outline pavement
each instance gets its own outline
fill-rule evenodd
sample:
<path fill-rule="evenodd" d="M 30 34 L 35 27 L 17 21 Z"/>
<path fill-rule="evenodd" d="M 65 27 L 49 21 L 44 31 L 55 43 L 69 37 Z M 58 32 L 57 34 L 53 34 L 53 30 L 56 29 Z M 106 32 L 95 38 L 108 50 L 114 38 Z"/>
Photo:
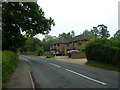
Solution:
<path fill-rule="evenodd" d="M 17 68 L 15 70 L 13 74 L 8 82 L 6 86 L 7 89 L 14 88 L 31 88 L 31 90 L 34 90 L 34 85 L 31 74 L 29 68 L 28 64 L 25 62 L 21 60 L 20 61 Z"/>

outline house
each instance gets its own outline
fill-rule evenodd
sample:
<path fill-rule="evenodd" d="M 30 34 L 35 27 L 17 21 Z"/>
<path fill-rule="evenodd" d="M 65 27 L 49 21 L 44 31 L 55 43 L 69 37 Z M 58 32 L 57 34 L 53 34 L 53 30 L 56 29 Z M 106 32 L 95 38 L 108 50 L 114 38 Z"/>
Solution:
<path fill-rule="evenodd" d="M 79 49 L 83 47 L 85 43 L 91 39 L 91 36 L 86 35 L 82 34 L 80 35 L 79 35 L 75 37 L 73 37 L 73 38 L 68 40 L 64 39 L 61 39 L 55 42 L 50 45 L 50 51 L 57 51 L 63 53 L 67 53 L 68 50 L 81 50 Z"/>

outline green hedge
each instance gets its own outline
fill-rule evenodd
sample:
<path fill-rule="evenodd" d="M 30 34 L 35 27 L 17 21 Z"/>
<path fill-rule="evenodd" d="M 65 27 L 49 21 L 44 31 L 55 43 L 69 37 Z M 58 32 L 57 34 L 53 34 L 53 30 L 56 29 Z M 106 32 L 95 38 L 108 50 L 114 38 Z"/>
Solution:
<path fill-rule="evenodd" d="M 16 67 L 18 63 L 18 55 L 15 53 L 11 51 L 3 51 L 2 54 L 2 81 L 4 84 L 6 80 L 8 80 L 10 75 Z"/>
<path fill-rule="evenodd" d="M 95 38 L 91 40 L 86 44 L 85 48 L 85 52 L 88 60 L 91 60 L 101 62 L 105 64 L 107 64 L 120 65 L 120 40 L 110 39 L 103 38 L 105 39 L 103 39 L 99 38 Z"/>

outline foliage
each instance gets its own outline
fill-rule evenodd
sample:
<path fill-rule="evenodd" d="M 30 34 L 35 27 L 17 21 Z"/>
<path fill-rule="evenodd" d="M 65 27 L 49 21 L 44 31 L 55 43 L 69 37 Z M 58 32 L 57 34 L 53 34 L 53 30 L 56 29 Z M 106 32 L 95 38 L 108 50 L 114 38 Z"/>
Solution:
<path fill-rule="evenodd" d="M 55 56 L 51 55 L 47 55 L 46 58 L 53 58 Z"/>
<path fill-rule="evenodd" d="M 109 64 L 105 64 L 98 62 L 94 61 L 90 61 L 90 60 L 85 64 L 87 65 L 96 67 L 109 70 L 119 71 L 120 73 L 120 67 L 119 67 L 115 65 Z"/>
<path fill-rule="evenodd" d="M 87 30 L 83 31 L 83 34 L 93 36 L 93 37 L 106 38 L 110 37 L 109 31 L 107 31 L 107 26 L 106 26 L 102 24 L 100 25 L 96 26 L 98 27 L 92 27 L 94 28 L 90 30 L 92 31 Z"/>
<path fill-rule="evenodd" d="M 90 35 L 91 37 L 91 31 L 90 31 L 86 29 L 86 30 L 83 31 L 83 34 L 86 35 Z"/>
<path fill-rule="evenodd" d="M 18 63 L 18 55 L 15 53 L 11 51 L 3 51 L 2 54 L 2 82 L 5 83 L 6 81 L 6 79 L 7 81 L 10 75 L 16 67 Z"/>
<path fill-rule="evenodd" d="M 59 34 L 58 38 L 60 39 L 64 38 L 65 39 L 70 39 L 76 36 L 75 35 L 75 34 L 73 30 L 71 32 Z"/>
<path fill-rule="evenodd" d="M 119 65 L 120 63 L 120 55 L 119 57 L 120 53 L 120 41 L 118 40 L 113 39 L 109 39 L 103 38 L 105 39 L 99 38 L 95 38 L 91 40 L 86 44 L 85 48 L 85 52 L 87 56 L 87 59 L 90 60 L 99 62 L 107 64 Z"/>
<path fill-rule="evenodd" d="M 36 54 L 38 56 L 42 55 L 43 51 L 44 51 L 44 47 L 39 47 L 41 46 L 37 47 Z"/>
<path fill-rule="evenodd" d="M 27 37 L 24 47 L 23 47 L 19 50 L 22 52 L 34 52 L 35 53 L 36 51 L 36 55 L 37 54 L 41 53 L 39 51 L 43 50 L 42 51 L 44 50 L 42 46 L 43 46 L 43 42 L 37 38 L 33 37 Z"/>
<path fill-rule="evenodd" d="M 97 26 L 99 31 L 100 31 L 100 37 L 102 38 L 106 38 L 110 37 L 109 31 L 107 31 L 107 26 L 106 26 L 102 24 Z"/>
<path fill-rule="evenodd" d="M 120 30 L 118 30 L 114 35 L 115 40 L 116 39 L 120 39 Z"/>
<path fill-rule="evenodd" d="M 93 27 L 93 28 L 90 32 L 91 36 L 95 37 L 99 37 L 99 29 L 98 31 L 97 27 Z"/>
<path fill-rule="evenodd" d="M 43 10 L 39 7 L 37 3 L 33 2 L 3 2 L 2 5 L 2 32 L 3 46 L 3 50 L 11 50 L 15 51 L 20 47 L 22 46 L 24 41 L 24 36 L 20 33 L 23 32 L 28 36 L 32 36 L 31 37 L 36 35 L 37 34 L 41 33 L 42 34 L 48 34 L 51 29 L 51 25 L 55 25 L 54 21 L 51 17 L 49 18 L 45 18 Z"/>
<path fill-rule="evenodd" d="M 43 38 L 42 42 L 43 40 L 43 46 L 45 51 L 50 51 L 50 45 L 54 42 L 58 40 L 57 37 L 49 35 L 46 35 L 45 38 Z"/>

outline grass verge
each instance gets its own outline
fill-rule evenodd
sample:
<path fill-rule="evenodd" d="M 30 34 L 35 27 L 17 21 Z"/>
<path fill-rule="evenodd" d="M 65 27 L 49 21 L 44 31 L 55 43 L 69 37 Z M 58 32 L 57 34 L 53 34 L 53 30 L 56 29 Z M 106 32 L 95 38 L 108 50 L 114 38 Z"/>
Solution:
<path fill-rule="evenodd" d="M 15 69 L 17 66 L 19 60 L 18 59 L 18 55 L 15 53 L 11 51 L 3 51 L 2 54 L 2 86 L 3 88 L 6 87 L 6 83 L 7 81 L 10 77 L 12 73 Z"/>
<path fill-rule="evenodd" d="M 51 55 L 47 55 L 46 58 L 53 58 L 55 56 Z"/>
<path fill-rule="evenodd" d="M 120 67 L 114 65 L 108 64 L 104 64 L 99 62 L 93 61 L 88 61 L 86 64 L 86 65 L 100 68 L 108 70 L 111 70 L 120 72 Z"/>

